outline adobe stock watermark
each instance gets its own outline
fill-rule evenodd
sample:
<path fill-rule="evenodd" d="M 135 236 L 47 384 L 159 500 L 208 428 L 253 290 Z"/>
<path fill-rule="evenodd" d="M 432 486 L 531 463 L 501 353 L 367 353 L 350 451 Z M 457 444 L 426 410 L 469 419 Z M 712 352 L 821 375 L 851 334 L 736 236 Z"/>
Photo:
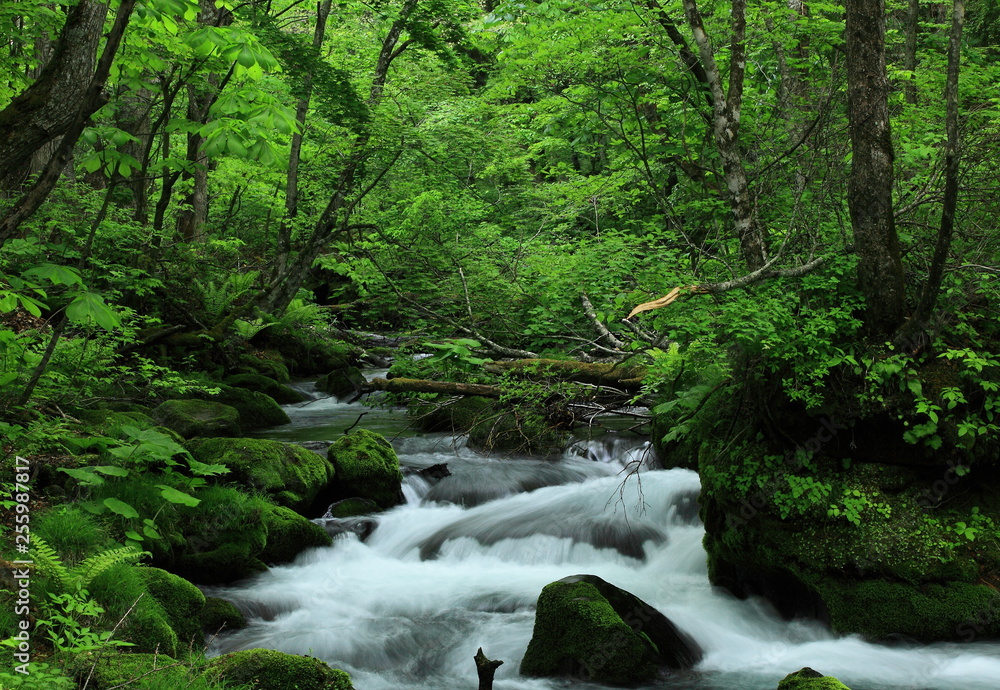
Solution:
<path fill-rule="evenodd" d="M 33 563 L 28 556 L 30 545 L 30 465 L 28 460 L 19 456 L 15 456 L 13 505 L 14 517 L 14 544 L 17 554 L 24 557 L 12 562 L 12 572 L 14 587 L 14 613 L 17 618 L 16 631 L 8 640 L 13 642 L 15 666 L 14 671 L 25 676 L 29 675 L 29 666 L 31 659 L 31 624 L 30 620 L 31 596 L 31 571 L 30 567 Z"/>
<path fill-rule="evenodd" d="M 825 416 L 820 419 L 820 425 L 815 434 L 803 443 L 786 452 L 783 461 L 788 473 L 792 473 L 802 468 L 805 462 L 804 458 L 812 457 L 824 446 L 835 438 L 840 431 L 849 428 L 845 425 L 839 424 L 835 418 Z M 775 477 L 769 483 L 741 501 L 739 513 L 729 512 L 726 516 L 726 528 L 737 528 L 743 526 L 756 517 L 763 508 L 768 505 L 770 497 L 782 488 L 779 478 Z"/>

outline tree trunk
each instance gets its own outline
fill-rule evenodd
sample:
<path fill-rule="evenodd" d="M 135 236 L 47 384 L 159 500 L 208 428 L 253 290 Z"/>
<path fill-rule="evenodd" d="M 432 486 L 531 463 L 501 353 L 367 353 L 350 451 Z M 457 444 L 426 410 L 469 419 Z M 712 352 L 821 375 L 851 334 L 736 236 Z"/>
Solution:
<path fill-rule="evenodd" d="M 209 203 L 208 186 L 209 162 L 202 149 L 206 140 L 197 132 L 189 132 L 187 136 L 187 158 L 191 169 L 183 173 L 183 178 L 191 183 L 191 188 L 177 222 L 178 235 L 186 242 L 203 242 L 205 238 L 204 231 L 208 218 Z M 192 83 L 188 89 L 188 120 L 202 124 L 207 123 L 210 109 L 222 88 L 216 75 L 210 75 L 204 84 Z M 233 16 L 229 10 L 216 6 L 215 0 L 200 0 L 199 24 L 215 27 L 223 27 L 232 24 Z"/>
<path fill-rule="evenodd" d="M 83 0 L 70 8 L 50 59 L 35 82 L 13 100 L 0 114 L 0 189 L 16 189 L 24 182 L 35 152 L 64 133 L 75 121 L 88 93 L 96 62 L 96 55 L 108 10 L 108 4 L 87 0 Z M 89 117 L 93 109 L 84 115 Z"/>
<path fill-rule="evenodd" d="M 886 74 L 885 51 L 885 0 L 846 0 L 846 48 L 847 56 L 849 129 L 852 145 L 852 164 L 848 184 L 848 200 L 858 263 L 858 283 L 866 301 L 865 322 L 870 334 L 877 337 L 889 336 L 903 321 L 906 309 L 903 272 L 893 214 L 892 191 L 894 179 L 894 163 L 888 107 L 889 82 Z"/>
<path fill-rule="evenodd" d="M 505 662 L 498 660 L 491 660 L 487 658 L 480 646 L 474 658 L 477 668 L 477 673 L 479 681 L 479 685 L 478 690 L 492 690 L 494 677 L 497 668 Z"/>
<path fill-rule="evenodd" d="M 915 75 L 917 60 L 917 41 L 919 25 L 920 0 L 909 0 L 906 24 L 904 67 L 910 74 L 904 85 L 905 102 L 913 105 L 917 105 L 917 93 Z"/>
<path fill-rule="evenodd" d="M 384 391 L 396 393 L 412 392 L 421 393 L 441 393 L 447 395 L 478 396 L 492 398 L 499 398 L 501 394 L 501 389 L 495 386 L 420 379 L 396 378 L 391 379 L 373 378 L 361 387 L 364 392 L 379 391 Z"/>
<path fill-rule="evenodd" d="M 723 90 L 721 75 L 696 0 L 684 0 L 683 5 L 699 51 L 702 65 L 706 74 L 713 104 L 713 129 L 716 148 L 722 160 L 726 192 L 733 218 L 734 235 L 739 239 L 741 255 L 748 268 L 752 271 L 763 267 L 767 260 L 763 229 L 758 222 L 754 199 L 751 194 L 741 153 L 739 139 L 746 56 L 745 34 L 746 30 L 746 0 L 734 0 L 732 4 L 732 17 L 728 92 Z"/>
<path fill-rule="evenodd" d="M 924 331 L 937 302 L 953 237 L 958 196 L 959 160 L 959 116 L 958 85 L 961 55 L 961 43 L 965 12 L 963 0 L 953 0 L 953 13 L 949 49 L 949 57 L 945 92 L 947 141 L 945 155 L 945 186 L 942 213 L 938 237 L 927 280 L 921 295 L 920 301 L 912 317 L 902 331 L 901 338 L 918 349 L 917 336 Z"/>

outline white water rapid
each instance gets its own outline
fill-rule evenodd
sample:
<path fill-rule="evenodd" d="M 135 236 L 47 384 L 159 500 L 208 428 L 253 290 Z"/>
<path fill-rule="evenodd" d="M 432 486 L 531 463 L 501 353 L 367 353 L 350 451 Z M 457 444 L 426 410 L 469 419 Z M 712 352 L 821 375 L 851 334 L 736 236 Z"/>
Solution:
<path fill-rule="evenodd" d="M 697 510 L 698 476 L 692 471 L 644 468 L 636 476 L 621 472 L 643 458 L 645 449 L 638 441 L 608 438 L 578 444 L 559 460 L 485 458 L 444 435 L 417 436 L 412 433 L 394 440 L 404 467 L 419 468 L 447 462 L 452 475 L 434 486 L 416 474 L 407 477 L 407 504 L 375 517 L 378 526 L 364 542 L 353 531 L 338 535 L 331 547 L 306 551 L 291 564 L 278 566 L 251 580 L 208 592 L 232 601 L 255 617 L 247 629 L 216 638 L 211 654 L 257 646 L 315 656 L 351 673 L 357 690 L 464 690 L 476 687 L 475 652 L 481 646 L 489 658 L 504 660 L 496 675 L 495 690 L 541 690 L 597 687 L 581 683 L 521 678 L 517 670 L 532 632 L 535 602 L 544 585 L 572 574 L 594 574 L 632 593 L 659 609 L 700 644 L 706 655 L 693 672 L 662 679 L 647 688 L 772 689 L 785 674 L 806 666 L 837 677 L 855 690 L 895 688 L 957 690 L 1000 689 L 1000 645 L 994 643 L 893 647 L 868 644 L 854 637 L 836 637 L 815 622 L 782 621 L 760 600 L 741 601 L 709 586 Z M 365 409 L 327 399 L 288 408 L 294 423 L 267 436 L 295 440 L 334 439 Z M 408 425 L 406 416 L 377 412 L 369 427 L 391 436 Z"/>

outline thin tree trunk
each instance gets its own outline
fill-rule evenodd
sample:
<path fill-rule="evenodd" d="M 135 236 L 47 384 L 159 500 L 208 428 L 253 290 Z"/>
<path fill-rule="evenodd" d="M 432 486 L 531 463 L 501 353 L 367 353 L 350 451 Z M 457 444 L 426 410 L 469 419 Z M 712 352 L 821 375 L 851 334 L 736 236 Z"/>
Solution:
<path fill-rule="evenodd" d="M 274 273 L 279 276 L 285 271 L 291 254 L 291 242 L 292 224 L 298 212 L 298 188 L 299 168 L 304 129 L 312 92 L 312 75 L 306 75 L 304 82 L 304 92 L 297 104 L 296 115 L 299 131 L 293 134 L 291 142 L 285 199 L 285 215 L 278 229 L 277 248 Z M 317 17 L 312 46 L 318 55 L 325 36 L 327 20 L 331 8 L 332 0 L 323 0 L 317 10 Z"/>
<path fill-rule="evenodd" d="M 746 55 L 745 35 L 746 27 L 745 14 L 746 0 L 735 0 L 732 4 L 732 18 L 728 93 L 723 90 L 722 79 L 696 0 L 684 0 L 683 5 L 699 51 L 702 65 L 707 77 L 713 105 L 713 128 L 716 147 L 722 161 L 726 191 L 733 219 L 734 234 L 739 239 L 742 258 L 750 270 L 756 270 L 764 266 L 767 260 L 763 231 L 757 219 L 755 204 L 749 189 L 748 180 L 739 147 L 739 139 Z"/>
<path fill-rule="evenodd" d="M 846 0 L 846 40 L 848 87 L 849 131 L 852 143 L 852 164 L 848 184 L 848 200 L 858 262 L 858 283 L 866 301 L 865 323 L 873 336 L 885 336 L 892 333 L 903 321 L 906 309 L 903 272 L 893 210 L 894 157 L 888 108 L 889 81 L 887 77 L 885 57 L 885 0 Z"/>
<path fill-rule="evenodd" d="M 953 11 L 949 50 L 949 55 L 945 94 L 947 140 L 945 154 L 945 186 L 941 221 L 935 249 L 928 275 L 919 303 L 912 317 L 902 331 L 903 337 L 912 340 L 918 330 L 923 330 L 933 311 L 937 302 L 953 237 L 958 195 L 958 186 L 960 156 L 959 151 L 959 112 L 958 89 L 961 55 L 961 44 L 965 13 L 964 0 L 953 0 Z"/>
<path fill-rule="evenodd" d="M 920 0 L 909 0 L 907 15 L 904 54 L 904 67 L 910 74 L 904 85 L 904 93 L 906 102 L 913 105 L 917 105 L 917 91 L 915 77 L 917 49 L 917 42 L 919 23 Z"/>

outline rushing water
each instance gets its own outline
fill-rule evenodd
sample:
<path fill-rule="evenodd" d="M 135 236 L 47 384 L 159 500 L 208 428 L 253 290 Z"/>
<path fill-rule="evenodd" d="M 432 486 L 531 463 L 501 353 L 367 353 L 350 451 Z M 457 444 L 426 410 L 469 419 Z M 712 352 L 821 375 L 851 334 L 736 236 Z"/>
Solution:
<path fill-rule="evenodd" d="M 692 673 L 665 678 L 647 688 L 774 689 L 781 677 L 806 665 L 839 678 L 855 690 L 894 688 L 957 690 L 1000 687 L 1000 645 L 987 643 L 892 648 L 836 636 L 814 622 L 782 622 L 762 600 L 741 601 L 709 586 L 696 503 L 699 483 L 694 471 L 656 469 L 643 443 L 613 436 L 577 443 L 558 461 L 482 456 L 448 435 L 418 435 L 402 412 L 369 410 L 359 424 L 392 437 L 405 471 L 446 463 L 453 474 L 434 485 L 413 472 L 405 480 L 406 504 L 377 516 L 377 527 L 364 542 L 352 530 L 339 534 L 331 547 L 303 552 L 295 561 L 232 587 L 212 589 L 212 594 L 230 599 L 254 618 L 247 629 L 216 638 L 212 654 L 257 646 L 315 656 L 351 673 L 357 690 L 465 690 L 477 686 L 473 655 L 480 646 L 489 658 L 502 659 L 494 687 L 498 690 L 543 690 L 596 687 L 584 683 L 521 678 L 516 672 L 532 632 L 535 600 L 544 585 L 571 574 L 592 573 L 646 600 L 694 638 L 706 654 Z M 286 408 L 294 423 L 265 434 L 272 438 L 291 441 L 335 439 L 367 409 L 327 397 Z"/>

